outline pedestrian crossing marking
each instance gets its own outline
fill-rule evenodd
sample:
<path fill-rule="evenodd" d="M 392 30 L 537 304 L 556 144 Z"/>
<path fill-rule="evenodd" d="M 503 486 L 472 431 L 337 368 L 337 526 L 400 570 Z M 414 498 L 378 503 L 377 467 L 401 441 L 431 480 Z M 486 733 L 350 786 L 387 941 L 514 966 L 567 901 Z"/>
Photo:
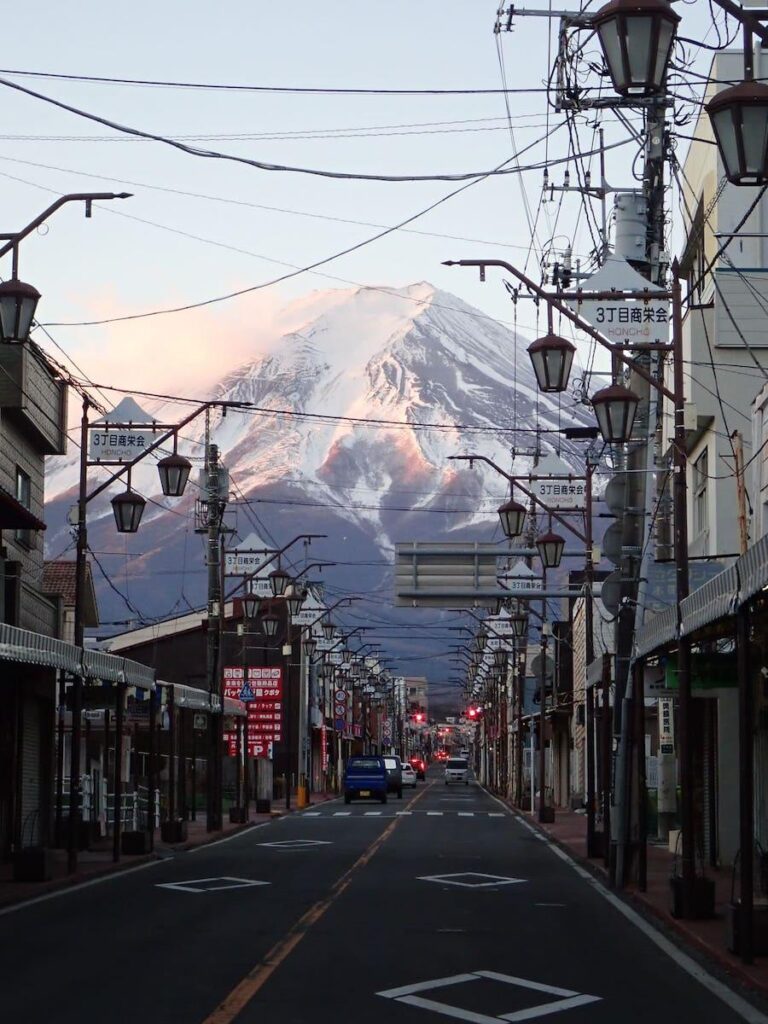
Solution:
<path fill-rule="evenodd" d="M 443 812 L 441 811 L 427 811 L 427 816 L 443 816 Z"/>
<path fill-rule="evenodd" d="M 468 817 L 472 817 L 474 816 L 474 812 L 458 812 L 458 816 Z"/>
<path fill-rule="evenodd" d="M 413 814 L 413 812 L 411 811 L 397 811 L 395 816 L 409 816 Z"/>
<path fill-rule="evenodd" d="M 383 813 L 380 811 L 369 811 L 365 812 L 364 816 L 379 816 Z"/>
<path fill-rule="evenodd" d="M 334 817 L 343 816 L 350 816 L 352 812 L 348 811 L 345 812 L 341 811 L 336 811 L 338 812 L 334 812 Z"/>
<path fill-rule="evenodd" d="M 504 817 L 506 816 L 504 812 L 489 812 L 488 816 L 491 817 Z"/>
<path fill-rule="evenodd" d="M 321 816 L 321 812 L 306 812 L 302 815 L 305 817 L 317 817 Z"/>

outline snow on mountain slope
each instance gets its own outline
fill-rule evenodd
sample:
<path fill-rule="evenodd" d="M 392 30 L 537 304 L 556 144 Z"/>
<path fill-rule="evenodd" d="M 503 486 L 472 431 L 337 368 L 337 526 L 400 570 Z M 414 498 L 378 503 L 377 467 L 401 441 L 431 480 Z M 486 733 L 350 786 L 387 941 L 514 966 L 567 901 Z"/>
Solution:
<path fill-rule="evenodd" d="M 471 537 L 490 539 L 496 525 L 495 508 L 508 490 L 505 481 L 486 467 L 474 472 L 448 459 L 455 454 L 478 452 L 522 473 L 529 468 L 532 437 L 509 432 L 512 427 L 558 427 L 561 419 L 558 396 L 539 395 L 522 339 L 454 296 L 421 282 L 399 290 L 368 288 L 315 292 L 288 306 L 283 319 L 291 328 L 268 344 L 247 363 L 229 370 L 211 390 L 209 398 L 251 404 L 251 408 L 212 415 L 212 436 L 231 475 L 237 497 L 253 503 L 237 510 L 240 535 L 250 532 L 254 510 L 281 542 L 303 531 L 330 533 L 324 557 L 338 556 L 338 539 L 345 536 L 358 555 L 381 561 L 396 540 L 452 537 L 469 530 Z M 145 614 L 157 614 L 173 605 L 174 573 L 184 572 L 186 600 L 201 598 L 204 573 L 195 575 L 203 562 L 188 534 L 195 495 L 190 495 L 167 511 L 148 505 L 143 526 L 135 538 L 115 538 L 107 496 L 90 511 L 92 545 L 97 550 L 142 552 L 136 558 L 120 562 L 125 584 Z M 75 472 L 64 461 L 49 481 L 49 547 L 57 551 L 67 530 L 62 522 Z M 165 506 L 151 466 L 135 474 L 135 485 Z M 193 444 L 180 447 L 199 459 L 204 428 L 199 420 L 184 431 Z M 564 422 L 589 422 L 588 412 L 565 398 Z M 113 592 L 102 589 L 100 596 L 115 615 L 119 603 Z M 352 568 L 344 585 L 361 577 Z M 367 581 L 379 586 L 380 571 Z M 105 569 L 116 570 L 107 557 Z"/>

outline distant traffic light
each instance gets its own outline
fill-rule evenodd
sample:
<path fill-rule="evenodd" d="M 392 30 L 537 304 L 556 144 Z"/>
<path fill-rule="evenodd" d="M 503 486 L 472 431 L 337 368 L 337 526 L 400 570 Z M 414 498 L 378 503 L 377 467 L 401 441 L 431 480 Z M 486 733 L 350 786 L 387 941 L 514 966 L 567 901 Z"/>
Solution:
<path fill-rule="evenodd" d="M 416 712 L 414 716 L 414 721 L 418 724 L 422 724 L 425 720 L 425 714 L 422 712 Z"/>

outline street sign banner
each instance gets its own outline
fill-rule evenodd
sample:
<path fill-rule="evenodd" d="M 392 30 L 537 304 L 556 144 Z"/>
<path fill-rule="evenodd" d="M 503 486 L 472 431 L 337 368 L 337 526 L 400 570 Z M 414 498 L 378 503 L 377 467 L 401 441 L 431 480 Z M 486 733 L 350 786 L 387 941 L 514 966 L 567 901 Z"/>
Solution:
<path fill-rule="evenodd" d="M 112 410 L 104 416 L 94 421 L 89 427 L 88 459 L 92 461 L 133 461 L 147 449 L 158 437 L 157 431 L 152 429 L 153 417 L 139 406 L 133 398 L 127 396 Z"/>
<path fill-rule="evenodd" d="M 619 257 L 610 257 L 595 274 L 580 283 L 580 289 L 585 292 L 632 291 L 648 292 L 648 299 L 627 299 L 620 297 L 616 299 L 596 300 L 586 299 L 578 303 L 570 302 L 577 312 L 613 344 L 631 348 L 651 344 L 668 344 L 671 321 L 669 300 L 653 294 L 659 290 L 649 286 L 649 281 L 643 277 L 625 260 Z"/>
<path fill-rule="evenodd" d="M 550 509 L 570 511 L 584 509 L 586 505 L 586 480 L 576 478 L 581 475 L 553 452 L 542 457 L 529 478 L 529 490 Z"/>
<path fill-rule="evenodd" d="M 533 590 L 540 591 L 543 587 L 543 579 L 532 569 L 525 565 L 522 561 L 518 561 L 512 568 L 505 573 L 500 573 L 499 578 L 504 580 L 506 588 L 512 593 L 523 591 L 529 591 Z"/>

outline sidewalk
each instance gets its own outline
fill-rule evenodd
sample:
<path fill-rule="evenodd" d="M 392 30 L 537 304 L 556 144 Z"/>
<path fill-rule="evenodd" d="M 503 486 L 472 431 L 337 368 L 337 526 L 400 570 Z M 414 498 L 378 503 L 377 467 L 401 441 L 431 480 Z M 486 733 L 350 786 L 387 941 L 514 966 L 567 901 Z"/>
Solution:
<path fill-rule="evenodd" d="M 726 913 L 731 897 L 731 869 L 707 869 L 707 875 L 715 880 L 715 903 L 716 917 L 711 920 L 682 920 L 672 917 L 669 879 L 673 872 L 674 857 L 666 846 L 649 843 L 647 849 L 647 892 L 640 892 L 632 882 L 623 893 L 631 903 L 646 916 L 652 916 L 693 950 L 715 962 L 718 967 L 733 979 L 763 995 L 768 997 L 768 957 L 756 958 L 752 965 L 745 965 L 737 955 L 730 953 L 726 945 L 727 935 Z M 603 881 L 607 881 L 607 872 L 602 859 L 587 858 L 586 814 L 557 809 L 555 823 L 542 825 L 531 812 L 512 807 L 515 813 L 545 834 Z"/>
<path fill-rule="evenodd" d="M 291 802 L 291 811 L 286 810 L 284 801 L 273 801 L 271 814 L 257 814 L 252 810 L 247 824 L 230 824 L 227 820 L 220 831 L 208 832 L 204 814 L 187 823 L 187 839 L 181 844 L 168 844 L 161 841 L 159 828 L 155 832 L 153 853 L 140 855 L 122 855 L 118 863 L 113 862 L 112 841 L 110 837 L 101 840 L 90 849 L 79 852 L 77 873 L 67 875 L 67 850 L 53 850 L 54 858 L 53 878 L 45 882 L 18 882 L 13 880 L 13 865 L 9 863 L 0 864 L 0 909 L 35 899 L 43 895 L 102 877 L 128 870 L 141 864 L 171 856 L 175 853 L 199 847 L 244 830 L 294 812 L 298 809 L 294 797 Z M 319 804 L 336 798 L 334 793 L 316 793 L 311 795 L 311 804 Z"/>

